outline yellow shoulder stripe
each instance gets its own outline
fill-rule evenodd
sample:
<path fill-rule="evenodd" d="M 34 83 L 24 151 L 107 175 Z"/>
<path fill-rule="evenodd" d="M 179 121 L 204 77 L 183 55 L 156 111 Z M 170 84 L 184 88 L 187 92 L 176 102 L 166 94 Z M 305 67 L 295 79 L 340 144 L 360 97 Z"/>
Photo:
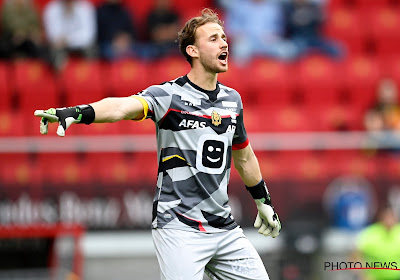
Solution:
<path fill-rule="evenodd" d="M 144 121 L 142 120 L 146 119 L 148 112 L 149 107 L 147 101 L 142 97 L 136 95 L 132 95 L 134 96 L 130 96 L 138 100 L 142 103 L 144 109 L 143 110 L 143 116 L 144 114 L 143 118 L 139 119 L 132 119 L 135 121 Z"/>

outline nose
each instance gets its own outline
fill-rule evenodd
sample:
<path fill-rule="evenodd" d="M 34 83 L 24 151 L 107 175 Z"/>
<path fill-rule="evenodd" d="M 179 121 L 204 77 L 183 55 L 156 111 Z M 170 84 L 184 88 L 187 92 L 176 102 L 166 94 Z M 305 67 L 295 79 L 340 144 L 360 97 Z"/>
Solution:
<path fill-rule="evenodd" d="M 221 40 L 221 49 L 227 49 L 228 45 L 227 41 L 226 41 L 222 39 Z"/>

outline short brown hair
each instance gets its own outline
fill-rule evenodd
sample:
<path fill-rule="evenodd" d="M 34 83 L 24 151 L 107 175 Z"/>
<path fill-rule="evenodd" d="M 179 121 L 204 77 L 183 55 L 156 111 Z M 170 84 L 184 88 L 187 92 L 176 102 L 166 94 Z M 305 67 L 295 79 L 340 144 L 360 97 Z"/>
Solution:
<path fill-rule="evenodd" d="M 208 8 L 206 8 L 201 11 L 201 16 L 194 17 L 188 20 L 182 29 L 178 32 L 178 40 L 179 46 L 181 53 L 185 56 L 187 61 L 192 65 L 192 58 L 186 51 L 186 47 L 195 43 L 195 35 L 197 28 L 207 23 L 216 23 L 223 27 L 223 22 L 219 19 L 218 14 Z"/>

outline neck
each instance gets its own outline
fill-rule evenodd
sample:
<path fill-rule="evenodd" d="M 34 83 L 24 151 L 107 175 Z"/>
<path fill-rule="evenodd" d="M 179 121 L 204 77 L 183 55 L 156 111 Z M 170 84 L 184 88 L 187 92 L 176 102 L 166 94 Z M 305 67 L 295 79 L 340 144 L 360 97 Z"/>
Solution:
<path fill-rule="evenodd" d="M 193 67 L 192 67 L 190 71 L 187 76 L 191 82 L 195 84 L 201 88 L 205 90 L 212 91 L 216 89 L 217 81 L 217 73 L 213 73 L 202 70 L 202 71 Z"/>

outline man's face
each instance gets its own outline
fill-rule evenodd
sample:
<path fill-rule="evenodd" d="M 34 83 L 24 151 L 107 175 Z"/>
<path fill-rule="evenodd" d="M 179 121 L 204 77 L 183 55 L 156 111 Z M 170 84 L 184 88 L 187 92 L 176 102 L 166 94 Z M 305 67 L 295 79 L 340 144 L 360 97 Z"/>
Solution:
<path fill-rule="evenodd" d="M 199 61 L 206 71 L 215 73 L 226 72 L 228 69 L 228 49 L 227 38 L 222 28 L 219 24 L 215 23 L 207 23 L 197 28 L 196 33 L 196 40 L 195 45 L 199 51 Z"/>

